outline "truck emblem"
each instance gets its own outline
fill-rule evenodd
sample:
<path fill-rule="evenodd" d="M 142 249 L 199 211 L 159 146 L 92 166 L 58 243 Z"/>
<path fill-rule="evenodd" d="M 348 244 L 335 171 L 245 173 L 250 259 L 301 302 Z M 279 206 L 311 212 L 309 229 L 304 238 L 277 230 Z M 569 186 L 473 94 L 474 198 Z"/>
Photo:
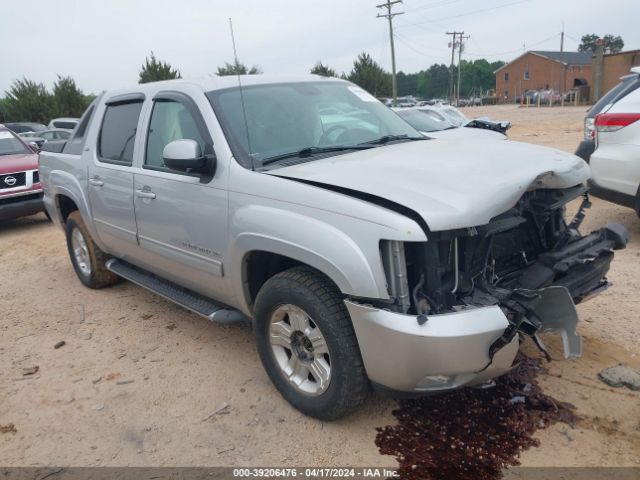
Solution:
<path fill-rule="evenodd" d="M 15 185 L 17 180 L 16 179 L 16 178 L 12 176 L 8 176 L 4 178 L 4 181 L 6 185 L 11 186 Z"/>

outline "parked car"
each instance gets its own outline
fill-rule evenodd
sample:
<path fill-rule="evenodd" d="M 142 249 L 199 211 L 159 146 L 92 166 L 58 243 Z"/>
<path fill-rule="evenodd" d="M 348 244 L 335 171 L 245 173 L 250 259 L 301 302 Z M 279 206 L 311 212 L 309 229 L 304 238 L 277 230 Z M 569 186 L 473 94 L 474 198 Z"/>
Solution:
<path fill-rule="evenodd" d="M 80 119 L 77 118 L 63 117 L 61 118 L 56 118 L 50 121 L 49 126 L 48 124 L 48 129 L 62 129 L 73 130 L 77 125 Z"/>
<path fill-rule="evenodd" d="M 589 163 L 590 157 L 595 149 L 595 138 L 596 134 L 595 123 L 595 116 L 619 100 L 640 87 L 640 72 L 637 67 L 631 69 L 631 74 L 621 77 L 620 82 L 599 99 L 588 111 L 584 121 L 584 136 L 575 153 Z"/>
<path fill-rule="evenodd" d="M 397 114 L 418 131 L 431 138 L 480 140 L 485 139 L 504 139 L 508 138 L 504 134 L 486 129 L 471 128 L 466 126 L 460 127 L 453 124 L 436 112 L 427 109 L 423 107 L 414 107 L 412 108 L 399 108 L 393 109 Z"/>
<path fill-rule="evenodd" d="M 42 187 L 40 183 L 38 171 L 38 157 L 34 150 L 13 132 L 0 124 L 0 221 L 36 214 L 44 210 L 42 198 Z"/>
<path fill-rule="evenodd" d="M 20 134 L 20 136 L 31 141 L 35 141 L 34 138 L 43 143 L 47 141 L 58 140 L 66 140 L 70 137 L 72 130 L 64 129 L 52 129 L 35 132 L 29 132 Z"/>
<path fill-rule="evenodd" d="M 42 131 L 46 129 L 45 125 L 39 123 L 29 122 L 10 122 L 3 125 L 10 130 L 18 134 L 26 133 L 31 132 L 37 132 Z"/>
<path fill-rule="evenodd" d="M 486 117 L 482 117 L 474 119 L 467 118 L 461 111 L 454 107 L 449 105 L 436 104 L 434 105 L 426 105 L 420 108 L 424 111 L 429 111 L 434 113 L 453 125 L 459 127 L 467 127 L 493 131 L 505 135 L 507 130 L 511 127 L 511 123 L 507 121 L 493 121 Z"/>
<path fill-rule="evenodd" d="M 640 216 L 640 91 L 638 77 L 640 73 L 640 67 L 635 67 L 631 70 L 635 75 L 636 79 L 626 80 L 627 84 L 594 118 L 596 148 L 590 159 L 590 163 L 593 175 L 592 180 L 592 190 L 594 195 L 631 208 Z"/>
<path fill-rule="evenodd" d="M 285 399 L 306 415 L 332 420 L 360 408 L 372 385 L 395 393 L 424 394 L 481 384 L 511 369 L 522 337 L 544 332 L 562 332 L 566 357 L 581 355 L 581 341 L 575 330 L 578 319 L 574 304 L 608 286 L 605 275 L 616 250 L 627 243 L 625 227 L 611 224 L 583 237 L 578 230 L 584 208 L 573 222 L 564 223 L 564 204 L 585 194 L 589 168 L 583 160 L 557 150 L 515 142 L 443 142 L 429 140 L 361 88 L 345 80 L 251 75 L 242 78 L 217 77 L 195 82 L 178 80 L 145 84 L 97 96 L 69 141 L 45 143 L 40 159 L 46 207 L 56 223 L 64 228 L 71 262 L 80 281 L 89 288 L 102 288 L 124 277 L 218 323 L 252 321 L 258 352 L 269 378 Z M 319 110 L 332 114 L 347 109 L 361 113 L 326 129 Z"/>

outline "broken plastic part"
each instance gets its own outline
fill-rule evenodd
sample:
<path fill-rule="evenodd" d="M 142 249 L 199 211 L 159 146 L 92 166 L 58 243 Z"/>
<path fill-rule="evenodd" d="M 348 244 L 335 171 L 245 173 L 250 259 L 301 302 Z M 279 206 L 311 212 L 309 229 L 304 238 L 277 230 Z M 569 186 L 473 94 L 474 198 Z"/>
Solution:
<path fill-rule="evenodd" d="M 578 317 L 575 305 L 567 288 L 557 286 L 553 286 L 537 290 L 538 295 L 536 299 L 527 306 L 531 313 L 535 315 L 541 324 L 539 333 L 560 333 L 563 341 L 564 357 L 567 358 L 579 357 L 582 352 L 582 341 L 580 336 L 576 332 Z"/>

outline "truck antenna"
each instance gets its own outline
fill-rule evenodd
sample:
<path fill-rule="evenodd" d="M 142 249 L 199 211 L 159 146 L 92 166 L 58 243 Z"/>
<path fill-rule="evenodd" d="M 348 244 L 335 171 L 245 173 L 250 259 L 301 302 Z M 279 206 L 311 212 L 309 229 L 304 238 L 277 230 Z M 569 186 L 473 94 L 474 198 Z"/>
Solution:
<path fill-rule="evenodd" d="M 229 19 L 230 31 L 233 49 L 234 57 L 234 66 L 236 70 L 242 109 L 245 128 L 247 138 L 247 142 L 251 164 L 252 171 L 255 171 L 255 167 L 252 150 L 248 124 L 245 105 L 241 80 L 239 69 L 239 63 L 238 59 L 236 46 L 233 26 L 231 17 Z"/>

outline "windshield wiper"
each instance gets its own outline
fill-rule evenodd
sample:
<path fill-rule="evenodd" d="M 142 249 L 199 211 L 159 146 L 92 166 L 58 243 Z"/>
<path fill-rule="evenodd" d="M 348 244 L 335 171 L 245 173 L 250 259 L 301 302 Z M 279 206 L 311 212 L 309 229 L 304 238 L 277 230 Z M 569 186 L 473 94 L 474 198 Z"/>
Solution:
<path fill-rule="evenodd" d="M 303 158 L 322 153 L 346 151 L 349 150 L 362 150 L 372 148 L 372 145 L 364 144 L 359 145 L 340 146 L 326 147 L 307 147 L 297 151 L 282 154 L 270 157 L 262 161 L 262 166 L 268 165 L 284 159 L 300 157 L 298 158 Z"/>
<path fill-rule="evenodd" d="M 393 141 L 400 140 L 412 140 L 410 141 L 419 140 L 424 140 L 428 138 L 424 137 L 409 137 L 406 133 L 401 135 L 386 135 L 374 140 L 361 143 L 360 145 L 383 145 Z"/>

